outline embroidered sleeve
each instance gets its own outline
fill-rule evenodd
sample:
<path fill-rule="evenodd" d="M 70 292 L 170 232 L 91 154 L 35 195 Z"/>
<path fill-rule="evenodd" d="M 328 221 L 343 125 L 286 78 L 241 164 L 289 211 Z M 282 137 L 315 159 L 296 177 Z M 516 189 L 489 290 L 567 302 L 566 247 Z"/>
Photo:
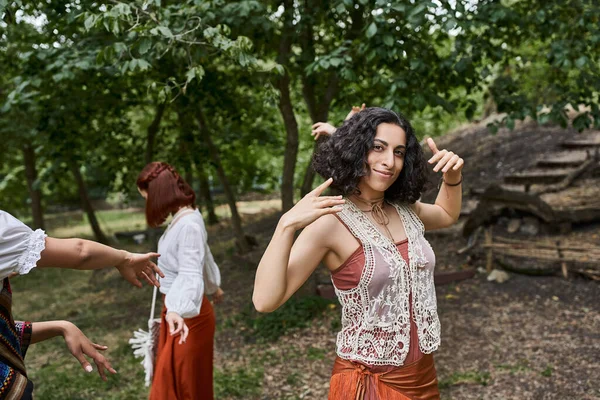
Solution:
<path fill-rule="evenodd" d="M 21 354 L 24 359 L 31 341 L 32 329 L 32 323 L 27 321 L 15 321 L 16 332 L 20 343 Z"/>

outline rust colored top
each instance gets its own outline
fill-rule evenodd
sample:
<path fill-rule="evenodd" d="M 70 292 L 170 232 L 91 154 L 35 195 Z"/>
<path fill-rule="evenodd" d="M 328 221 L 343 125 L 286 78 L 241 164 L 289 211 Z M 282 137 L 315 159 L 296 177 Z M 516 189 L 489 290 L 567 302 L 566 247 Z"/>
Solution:
<path fill-rule="evenodd" d="M 364 247 L 360 244 L 353 254 L 340 266 L 331 273 L 333 283 L 339 289 L 344 290 L 348 290 L 358 286 L 365 263 Z M 417 327 L 413 319 L 412 312 L 412 298 L 410 301 L 410 315 L 411 319 L 410 332 L 410 347 L 405 360 L 405 365 L 419 360 L 423 355 L 419 347 L 418 338 Z M 404 260 L 409 264 L 408 245 L 408 238 L 401 241 L 396 242 L 396 246 Z M 369 366 L 373 372 L 383 372 L 389 370 L 391 366 Z"/>

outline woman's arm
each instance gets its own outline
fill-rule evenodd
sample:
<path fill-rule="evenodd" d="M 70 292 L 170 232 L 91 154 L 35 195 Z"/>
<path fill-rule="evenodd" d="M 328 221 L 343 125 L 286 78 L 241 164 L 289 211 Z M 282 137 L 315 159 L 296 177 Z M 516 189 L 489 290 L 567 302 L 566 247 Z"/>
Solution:
<path fill-rule="evenodd" d="M 442 171 L 443 175 L 443 180 L 435 204 L 427 204 L 417 201 L 414 206 L 414 210 L 424 224 L 426 230 L 431 230 L 438 229 L 450 226 L 456 222 L 459 218 L 462 204 L 462 169 L 464 162 L 462 158 L 452 152 L 445 150 L 439 150 L 432 139 L 428 139 L 428 144 L 433 153 L 433 156 L 428 162 L 432 164 L 436 163 L 433 169 L 435 172 Z"/>
<path fill-rule="evenodd" d="M 320 136 L 329 136 L 334 134 L 336 130 L 334 126 L 326 122 L 317 122 L 312 126 L 312 130 L 311 134 L 316 141 Z M 345 121 L 349 119 L 357 113 L 365 109 L 365 104 L 363 103 L 361 107 L 353 106 L 351 110 L 348 114 L 344 120 Z"/>
<path fill-rule="evenodd" d="M 67 268 L 81 270 L 93 270 L 112 266 L 116 267 L 124 278 L 135 286 L 141 287 L 142 285 L 139 279 L 143 279 L 151 285 L 160 286 L 155 276 L 156 272 L 163 278 L 163 273 L 151 259 L 160 255 L 155 253 L 138 254 L 112 248 L 93 241 L 81 239 L 59 239 L 47 237 L 45 241 L 45 247 L 37 263 L 37 268 Z"/>
<path fill-rule="evenodd" d="M 105 351 L 108 347 L 91 342 L 73 323 L 66 321 L 47 321 L 43 322 L 36 322 L 32 323 L 31 345 L 58 336 L 63 336 L 66 344 L 70 352 L 80 363 L 83 369 L 87 372 L 92 372 L 93 368 L 87 360 L 86 356 L 92 358 L 97 366 L 98 372 L 103 380 L 107 381 L 105 369 L 114 374 L 118 373 L 112 367 L 110 363 L 99 351 Z"/>
<path fill-rule="evenodd" d="M 272 312 L 282 305 L 305 282 L 321 261 L 329 249 L 327 243 L 326 221 L 318 219 L 322 216 L 339 212 L 344 201 L 340 196 L 320 196 L 333 180 L 329 179 L 306 196 L 281 218 L 270 242 L 257 268 L 253 296 L 253 302 L 258 312 Z M 295 242 L 294 237 L 296 231 L 306 227 Z"/>

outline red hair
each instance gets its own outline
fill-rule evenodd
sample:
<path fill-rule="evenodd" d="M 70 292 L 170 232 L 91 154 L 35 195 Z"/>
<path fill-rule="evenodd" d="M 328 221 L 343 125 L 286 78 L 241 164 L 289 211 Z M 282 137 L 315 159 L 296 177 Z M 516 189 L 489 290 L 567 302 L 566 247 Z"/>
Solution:
<path fill-rule="evenodd" d="M 171 165 L 163 162 L 151 162 L 144 167 L 138 176 L 136 183 L 138 188 L 147 193 L 145 212 L 148 225 L 152 227 L 160 226 L 170 214 L 174 214 L 182 207 L 190 206 L 195 209 L 195 193 L 188 183 L 183 179 Z"/>

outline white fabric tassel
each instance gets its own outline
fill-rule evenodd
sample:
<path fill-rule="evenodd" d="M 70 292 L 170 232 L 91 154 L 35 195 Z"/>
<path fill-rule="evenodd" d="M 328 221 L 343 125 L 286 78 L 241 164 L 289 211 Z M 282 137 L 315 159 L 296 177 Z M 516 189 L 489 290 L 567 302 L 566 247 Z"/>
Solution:
<path fill-rule="evenodd" d="M 133 332 L 133 337 L 129 340 L 129 344 L 133 347 L 133 353 L 136 358 L 143 357 L 141 364 L 143 365 L 145 372 L 145 385 L 149 387 L 152 381 L 154 365 L 154 346 L 156 345 L 155 341 L 158 340 L 157 331 L 155 331 L 153 336 L 153 327 L 155 324 L 159 325 L 161 320 L 159 319 L 154 319 L 154 314 L 157 291 L 156 285 L 154 288 L 150 318 L 148 321 L 148 331 L 144 331 L 143 329 L 139 329 Z"/>

